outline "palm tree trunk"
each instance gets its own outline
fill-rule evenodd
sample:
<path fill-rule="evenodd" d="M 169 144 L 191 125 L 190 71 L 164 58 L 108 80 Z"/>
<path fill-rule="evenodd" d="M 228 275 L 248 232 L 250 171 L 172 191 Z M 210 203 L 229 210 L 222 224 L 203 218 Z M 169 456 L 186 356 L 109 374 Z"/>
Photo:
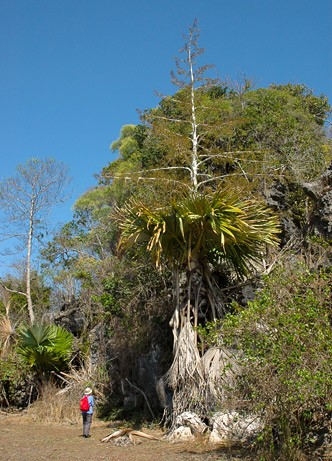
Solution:
<path fill-rule="evenodd" d="M 173 272 L 174 277 L 175 291 L 174 295 L 175 301 L 175 307 L 173 315 L 169 323 L 172 329 L 173 337 L 173 352 L 176 350 L 179 336 L 181 323 L 180 300 L 180 272 L 178 267 L 176 267 Z"/>
<path fill-rule="evenodd" d="M 200 279 L 199 285 L 195 293 L 194 312 L 194 324 L 195 340 L 197 346 L 197 335 L 198 317 L 198 312 L 200 300 L 200 294 L 202 283 L 202 276 Z"/>
<path fill-rule="evenodd" d="M 188 279 L 187 290 L 187 309 L 186 318 L 186 322 L 190 322 L 191 312 L 191 297 L 192 279 L 192 271 L 190 271 Z"/>

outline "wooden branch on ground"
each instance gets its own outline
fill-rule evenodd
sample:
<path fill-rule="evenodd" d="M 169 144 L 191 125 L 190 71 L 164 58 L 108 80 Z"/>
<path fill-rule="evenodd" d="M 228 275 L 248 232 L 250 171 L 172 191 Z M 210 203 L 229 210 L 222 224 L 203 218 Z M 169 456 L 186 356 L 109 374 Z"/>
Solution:
<path fill-rule="evenodd" d="M 145 433 L 141 431 L 138 431 L 127 428 L 123 429 L 121 429 L 116 431 L 102 439 L 101 442 L 108 442 L 112 439 L 114 439 L 125 435 L 132 436 L 136 436 L 144 438 L 151 440 L 155 440 L 160 441 L 161 439 Z"/>

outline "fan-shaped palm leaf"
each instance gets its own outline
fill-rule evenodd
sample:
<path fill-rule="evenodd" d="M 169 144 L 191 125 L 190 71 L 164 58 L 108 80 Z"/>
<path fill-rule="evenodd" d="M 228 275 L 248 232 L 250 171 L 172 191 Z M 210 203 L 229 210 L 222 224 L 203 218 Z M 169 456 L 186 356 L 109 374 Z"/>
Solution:
<path fill-rule="evenodd" d="M 59 326 L 51 325 L 34 324 L 34 325 L 22 328 L 19 332 L 19 339 L 18 352 L 29 365 L 36 371 L 41 373 L 48 372 L 55 370 L 60 370 L 64 368 L 69 360 L 72 347 L 73 339 L 72 335 L 67 331 Z"/>
<path fill-rule="evenodd" d="M 123 250 L 137 243 L 146 245 L 147 250 L 151 253 L 158 267 L 161 262 L 161 255 L 172 264 L 178 267 L 184 264 L 190 265 L 192 261 L 196 260 L 200 263 L 216 261 L 217 254 L 219 261 L 232 266 L 239 275 L 243 275 L 248 269 L 250 262 L 259 259 L 265 244 L 276 244 L 279 230 L 276 217 L 263 205 L 250 201 L 240 201 L 237 196 L 227 192 L 216 192 L 212 195 L 195 194 L 184 197 L 181 201 L 172 203 L 169 207 L 152 210 L 140 202 L 133 200 L 118 212 L 118 219 L 122 233 L 119 247 Z"/>

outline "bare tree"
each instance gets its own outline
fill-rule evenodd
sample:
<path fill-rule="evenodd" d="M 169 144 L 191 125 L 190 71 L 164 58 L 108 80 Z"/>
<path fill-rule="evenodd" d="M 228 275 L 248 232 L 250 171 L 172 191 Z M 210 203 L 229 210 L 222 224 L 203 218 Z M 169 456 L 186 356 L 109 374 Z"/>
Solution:
<path fill-rule="evenodd" d="M 175 57 L 176 69 L 176 74 L 173 70 L 171 73 L 172 83 L 181 88 L 187 88 L 190 92 L 190 119 L 191 131 L 190 135 L 191 147 L 191 163 L 189 166 L 191 183 L 193 190 L 197 191 L 199 185 L 199 170 L 205 160 L 200 159 L 199 151 L 200 137 L 199 130 L 200 126 L 197 120 L 197 115 L 196 88 L 200 89 L 215 85 L 220 82 L 216 79 L 212 79 L 205 76 L 206 71 L 215 66 L 209 64 L 199 67 L 197 65 L 197 58 L 204 53 L 204 49 L 198 46 L 199 30 L 196 18 L 191 27 L 190 26 L 188 36 L 184 36 L 186 42 L 180 52 L 184 54 L 184 58 Z"/>
<path fill-rule="evenodd" d="M 15 175 L 4 179 L 0 183 L 0 207 L 3 217 L 0 227 L 0 242 L 7 242 L 12 252 L 14 247 L 16 252 L 24 251 L 25 255 L 24 267 L 26 287 L 25 292 L 20 292 L 26 297 L 29 316 L 32 325 L 35 321 L 35 316 L 31 294 L 31 279 L 32 261 L 34 250 L 34 242 L 40 242 L 47 234 L 47 219 L 52 208 L 66 199 L 65 191 L 69 182 L 68 169 L 64 164 L 51 158 L 42 159 L 31 158 L 24 164 L 18 164 Z M 16 291 L 5 286 L 8 291 Z"/>

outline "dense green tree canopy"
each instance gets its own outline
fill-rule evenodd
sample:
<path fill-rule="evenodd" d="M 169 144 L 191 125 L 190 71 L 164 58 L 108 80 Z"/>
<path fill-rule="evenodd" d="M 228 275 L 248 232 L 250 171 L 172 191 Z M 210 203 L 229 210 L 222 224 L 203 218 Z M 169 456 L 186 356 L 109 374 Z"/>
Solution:
<path fill-rule="evenodd" d="M 206 89 L 197 89 L 195 95 L 199 166 L 199 181 L 202 187 L 215 187 L 216 183 L 229 183 L 242 189 L 248 190 L 262 183 L 270 183 L 276 179 L 298 183 L 316 178 L 328 165 L 331 160 L 331 145 L 325 134 L 323 123 L 331 110 L 325 97 L 317 97 L 303 85 L 293 85 L 289 84 L 260 89 L 249 89 L 240 95 L 234 91 L 218 86 Z M 113 178 L 116 188 L 116 178 L 125 178 L 129 181 L 145 178 L 144 184 L 151 188 L 152 178 L 170 184 L 170 179 L 174 180 L 172 187 L 180 181 L 186 184 L 190 179 L 188 165 L 190 165 L 192 150 L 190 138 L 191 126 L 188 119 L 191 105 L 189 88 L 183 88 L 172 96 L 164 97 L 157 108 L 146 111 L 142 116 L 143 125 L 124 127 L 119 139 L 111 146 L 119 150 L 121 157 L 116 161 L 103 169 L 100 179 Z M 122 153 L 129 144 L 135 148 L 123 157 Z M 142 134 L 139 143 L 137 139 L 138 131 Z"/>
<path fill-rule="evenodd" d="M 281 267 L 271 276 L 264 280 L 264 287 L 253 302 L 250 302 L 246 309 L 237 306 L 234 313 L 226 318 L 221 328 L 221 336 L 224 342 L 241 352 L 242 377 L 238 382 L 238 388 L 233 390 L 233 399 L 236 395 L 241 408 L 258 413 L 265 422 L 265 430 L 262 438 L 270 452 L 271 459 L 278 455 L 274 451 L 277 445 L 273 440 L 278 432 L 278 442 L 286 459 L 295 459 L 296 449 L 309 443 L 304 435 L 313 430 L 319 421 L 323 425 L 331 406 L 332 373 L 330 364 L 332 359 L 331 298 L 331 269 L 322 269 L 310 272 L 304 264 Z"/>

